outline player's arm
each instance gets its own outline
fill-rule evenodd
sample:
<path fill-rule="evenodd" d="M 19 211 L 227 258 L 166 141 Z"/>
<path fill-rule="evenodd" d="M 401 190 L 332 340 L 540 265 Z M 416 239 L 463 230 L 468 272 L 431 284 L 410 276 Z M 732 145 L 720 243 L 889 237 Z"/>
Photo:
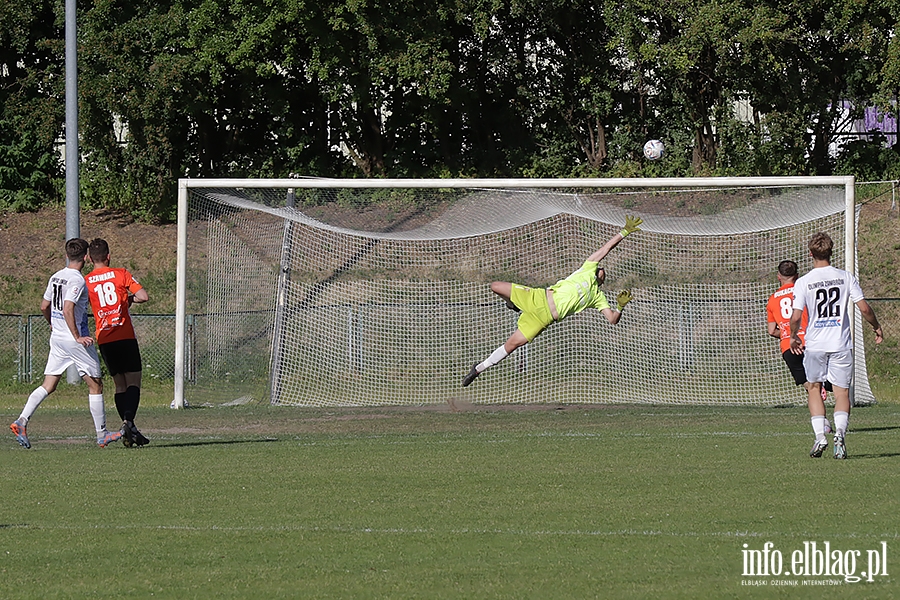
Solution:
<path fill-rule="evenodd" d="M 124 286 L 127 293 L 129 294 L 128 299 L 128 306 L 143 303 L 149 300 L 148 292 L 144 289 L 138 281 L 134 279 L 131 273 L 126 270 L 124 274 Z"/>
<path fill-rule="evenodd" d="M 75 322 L 74 311 L 75 303 L 69 300 L 65 300 L 63 304 L 63 315 L 69 330 L 76 342 L 86 347 L 93 345 L 93 340 L 91 337 L 81 336 Z"/>
<path fill-rule="evenodd" d="M 790 321 L 790 326 L 791 352 L 794 354 L 803 354 L 802 344 L 799 336 L 799 332 L 803 311 L 800 309 L 794 308 Z"/>
<path fill-rule="evenodd" d="M 129 296 L 129 304 L 138 303 L 138 304 L 143 303 L 149 300 L 149 295 L 145 288 L 140 288 L 133 294 Z"/>
<path fill-rule="evenodd" d="M 780 339 L 781 335 L 780 332 L 780 328 L 777 321 L 775 319 L 770 305 L 772 301 L 771 297 L 766 309 L 767 325 L 767 331 L 770 336 Z"/>
<path fill-rule="evenodd" d="M 630 290 L 621 290 L 617 296 L 617 306 L 616 310 L 609 308 L 602 309 L 601 312 L 607 319 L 613 325 L 617 324 L 620 320 L 625 307 L 633 298 L 633 296 Z"/>
<path fill-rule="evenodd" d="M 52 319 L 51 308 L 52 304 L 50 300 L 42 299 L 40 310 L 43 315 L 52 328 Z"/>
<path fill-rule="evenodd" d="M 873 327 L 875 334 L 875 343 L 878 344 L 883 341 L 883 332 L 879 322 L 873 310 L 866 300 L 862 299 L 856 303 L 864 319 Z"/>
<path fill-rule="evenodd" d="M 625 226 L 620 232 L 616 234 L 602 247 L 596 251 L 587 258 L 587 262 L 599 262 L 629 234 L 640 230 L 640 226 L 643 220 L 639 217 L 627 216 Z"/>
<path fill-rule="evenodd" d="M 610 323 L 614 325 L 618 323 L 622 315 L 621 311 L 617 311 L 610 308 L 607 308 L 600 310 L 603 315 Z"/>

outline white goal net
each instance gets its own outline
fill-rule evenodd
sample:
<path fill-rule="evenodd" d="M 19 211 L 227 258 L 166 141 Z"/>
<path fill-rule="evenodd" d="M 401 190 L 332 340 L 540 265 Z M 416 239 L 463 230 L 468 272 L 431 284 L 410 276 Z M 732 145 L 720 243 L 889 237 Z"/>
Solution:
<path fill-rule="evenodd" d="M 782 259 L 796 260 L 802 274 L 812 267 L 806 243 L 814 232 L 828 231 L 836 243 L 833 264 L 855 272 L 855 217 L 852 178 L 710 179 L 636 180 L 184 180 L 180 181 L 178 310 L 175 403 L 271 401 L 280 404 L 326 406 L 415 405 L 461 401 L 477 403 L 623 403 L 785 405 L 805 403 L 805 393 L 794 384 L 780 356 L 778 341 L 767 335 L 765 303 L 778 286 L 776 270 Z M 599 311 L 588 310 L 555 324 L 465 388 L 460 383 L 474 363 L 482 361 L 515 330 L 517 315 L 488 289 L 492 280 L 545 288 L 570 274 L 621 228 L 628 213 L 643 217 L 642 231 L 626 238 L 603 262 L 608 274 L 603 289 L 612 300 L 620 289 L 631 289 L 635 295 L 617 326 L 610 325 Z M 874 402 L 867 378 L 860 323 L 856 314 L 854 400 L 858 404 Z"/>

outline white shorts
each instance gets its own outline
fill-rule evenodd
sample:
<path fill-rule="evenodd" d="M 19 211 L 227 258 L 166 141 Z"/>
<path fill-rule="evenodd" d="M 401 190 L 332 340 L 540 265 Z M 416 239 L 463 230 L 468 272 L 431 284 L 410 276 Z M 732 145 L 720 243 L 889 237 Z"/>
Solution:
<path fill-rule="evenodd" d="M 853 370 L 853 362 L 852 349 L 838 352 L 815 352 L 807 349 L 804 353 L 803 363 L 808 382 L 821 383 L 828 381 L 834 385 L 843 388 L 849 388 L 852 380 Z"/>
<path fill-rule="evenodd" d="M 44 375 L 60 375 L 66 371 L 70 365 L 75 365 L 80 376 L 88 375 L 95 378 L 101 378 L 101 369 L 95 346 L 85 347 L 73 340 L 69 341 L 62 341 L 51 338 L 50 343 L 50 350 Z"/>

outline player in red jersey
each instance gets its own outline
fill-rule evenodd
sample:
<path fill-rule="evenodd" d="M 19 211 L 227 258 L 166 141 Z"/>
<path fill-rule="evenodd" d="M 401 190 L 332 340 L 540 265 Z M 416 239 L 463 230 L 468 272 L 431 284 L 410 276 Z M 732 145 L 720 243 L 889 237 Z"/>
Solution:
<path fill-rule="evenodd" d="M 123 440 L 127 447 L 146 445 L 149 441 L 135 426 L 134 421 L 139 404 L 142 369 L 141 357 L 129 310 L 130 304 L 146 302 L 149 298 L 148 293 L 126 268 L 110 268 L 110 252 L 108 243 L 98 237 L 90 243 L 89 254 L 95 269 L 85 277 L 88 295 L 95 319 L 96 335 L 100 353 L 115 383 L 115 404 L 123 424 L 122 428 Z"/>
<path fill-rule="evenodd" d="M 769 335 L 780 340 L 780 348 L 784 362 L 788 367 L 797 386 L 802 385 L 807 393 L 812 384 L 808 382 L 803 362 L 803 353 L 796 354 L 791 351 L 791 342 L 790 321 L 793 311 L 794 284 L 799 275 L 797 264 L 791 260 L 784 260 L 779 264 L 777 276 L 780 286 L 778 290 L 769 297 L 767 304 L 767 323 Z M 801 324 L 798 333 L 801 340 L 805 340 L 805 334 L 808 318 L 808 314 L 805 310 L 802 314 Z M 827 391 L 831 391 L 831 385 L 827 380 L 821 388 L 821 398 L 824 403 L 827 396 Z M 825 432 L 830 434 L 831 428 L 827 418 L 824 423 Z"/>
<path fill-rule="evenodd" d="M 808 384 L 803 366 L 802 355 L 796 355 L 790 352 L 790 319 L 793 313 L 793 290 L 794 282 L 798 276 L 798 268 L 795 262 L 790 260 L 784 260 L 779 265 L 777 276 L 780 286 L 778 290 L 770 296 L 767 302 L 767 325 L 769 335 L 780 340 L 780 348 L 782 356 L 798 386 Z M 804 338 L 808 315 L 804 312 L 799 332 L 800 338 Z"/>

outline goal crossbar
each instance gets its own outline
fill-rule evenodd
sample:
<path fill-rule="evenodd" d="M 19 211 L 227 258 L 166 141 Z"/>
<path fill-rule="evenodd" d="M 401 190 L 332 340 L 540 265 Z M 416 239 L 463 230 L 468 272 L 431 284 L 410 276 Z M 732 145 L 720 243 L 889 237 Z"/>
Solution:
<path fill-rule="evenodd" d="M 823 186 L 844 188 L 843 255 L 843 268 L 856 272 L 856 232 L 855 179 L 851 177 L 708 177 L 701 178 L 528 179 L 476 179 L 460 180 L 438 179 L 332 179 L 324 178 L 258 179 L 180 179 L 178 189 L 178 243 L 176 295 L 176 333 L 174 376 L 174 406 L 183 408 L 185 399 L 187 311 L 187 282 L 189 202 L 189 190 L 304 190 L 321 189 L 386 190 L 390 189 L 457 190 L 558 190 L 562 189 L 625 190 L 649 189 L 653 190 L 749 188 Z"/>

